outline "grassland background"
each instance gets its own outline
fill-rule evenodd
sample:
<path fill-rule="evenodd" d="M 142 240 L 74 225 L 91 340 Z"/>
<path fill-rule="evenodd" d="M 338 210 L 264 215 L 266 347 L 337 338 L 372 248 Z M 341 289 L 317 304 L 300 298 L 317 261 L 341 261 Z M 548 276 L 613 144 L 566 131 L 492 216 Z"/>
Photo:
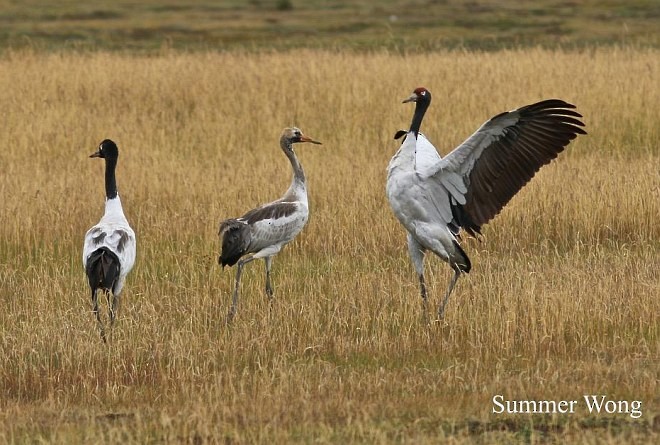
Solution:
<path fill-rule="evenodd" d="M 491 52 L 438 49 L 446 41 L 406 40 L 399 48 L 380 41 L 371 51 L 349 51 L 350 32 L 319 40 L 293 33 L 272 41 L 272 47 L 297 49 L 273 53 L 265 42 L 227 52 L 177 50 L 196 46 L 173 38 L 171 45 L 113 32 L 163 17 L 138 16 L 135 23 L 121 22 L 132 15 L 124 14 L 93 24 L 101 39 L 88 44 L 52 37 L 6 40 L 0 59 L 0 303 L 0 442 L 108 443 L 319 442 L 416 443 L 523 442 L 654 443 L 658 440 L 660 271 L 660 143 L 657 30 L 640 34 L 632 43 L 608 33 L 609 46 L 583 46 L 573 38 L 574 49 L 528 47 Z M 416 278 L 407 257 L 404 231 L 392 216 L 384 196 L 385 168 L 398 146 L 391 135 L 409 124 L 413 108 L 399 102 L 421 84 L 435 95 L 423 129 L 444 154 L 495 113 L 544 98 L 559 97 L 577 104 L 590 134 L 577 140 L 556 162 L 545 168 L 485 230 L 485 240 L 463 243 L 474 264 L 473 272 L 458 282 L 444 323 L 422 324 Z M 217 223 L 282 194 L 290 180 L 289 167 L 276 142 L 282 127 L 296 124 L 325 145 L 297 149 L 309 179 L 311 219 L 304 232 L 274 260 L 275 305 L 270 311 L 264 292 L 263 264 L 251 264 L 245 271 L 238 315 L 231 329 L 223 325 L 235 273 L 217 266 Z M 118 141 L 121 152 L 117 177 L 125 211 L 138 236 L 138 262 L 128 281 L 113 342 L 104 347 L 97 334 L 80 257 L 83 234 L 103 214 L 103 163 L 87 157 L 106 136 Z M 643 418 L 588 414 L 583 406 L 575 416 L 495 416 L 490 412 L 494 393 L 517 399 L 581 399 L 583 394 L 606 394 L 614 399 L 643 400 Z M 42 29 L 52 13 L 52 29 L 72 26 L 60 12 L 80 13 L 80 6 L 66 3 L 25 11 L 12 2 L 0 14 L 10 28 Z M 447 265 L 430 257 L 427 266 L 432 306 L 436 307 L 451 275 Z M 256 3 L 235 13 L 242 17 L 267 6 L 269 13 L 299 16 L 305 8 L 276 12 L 270 3 Z M 638 2 L 631 20 L 654 21 L 652 3 Z M 76 22 L 85 31 L 89 17 Z M 101 37 L 116 36 L 114 45 Z"/>
<path fill-rule="evenodd" d="M 96 0 L 92 2 L 28 0 L 20 1 L 0 0 L 0 47 L 52 49 L 103 49 L 154 52 L 163 48 L 198 49 L 321 48 L 367 49 L 380 48 L 404 52 L 414 48 L 429 50 L 453 47 L 476 49 L 498 49 L 515 46 L 543 45 L 549 47 L 583 47 L 606 44 L 621 44 L 659 47 L 660 43 L 660 4 L 655 0 L 542 0 L 528 1 L 506 0 L 358 0 L 354 1 L 332 0 L 192 0 L 184 2 L 173 0 Z"/>

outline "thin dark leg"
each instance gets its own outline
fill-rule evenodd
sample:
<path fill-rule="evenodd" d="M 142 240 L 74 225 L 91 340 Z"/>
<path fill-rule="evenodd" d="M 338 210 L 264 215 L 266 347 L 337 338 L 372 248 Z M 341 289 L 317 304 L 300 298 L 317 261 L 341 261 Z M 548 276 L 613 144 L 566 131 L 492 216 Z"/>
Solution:
<path fill-rule="evenodd" d="M 114 323 L 116 319 L 118 313 L 120 302 L 120 297 L 113 294 L 111 307 L 110 312 L 110 334 L 112 337 Z"/>
<path fill-rule="evenodd" d="M 92 293 L 93 313 L 95 314 L 100 332 L 100 335 L 104 343 L 106 342 L 105 332 L 104 330 L 103 323 L 102 323 L 99 311 L 98 304 L 97 289 L 93 290 L 92 289 Z"/>
<path fill-rule="evenodd" d="M 429 323 L 427 296 L 427 291 L 424 276 L 424 263 L 425 249 L 410 232 L 407 236 L 409 254 L 412 262 L 418 275 L 422 302 L 422 311 L 423 309 L 422 317 L 425 323 Z"/>
<path fill-rule="evenodd" d="M 119 306 L 120 302 L 120 297 L 113 294 L 111 309 L 110 314 L 110 322 L 111 326 L 113 325 L 118 313 Z"/>
<path fill-rule="evenodd" d="M 270 257 L 265 257 L 266 273 L 266 288 L 265 286 L 266 293 L 269 299 L 269 301 L 272 305 L 273 299 L 273 289 L 271 284 L 270 275 L 272 263 L 272 257 L 268 256 Z"/>
<path fill-rule="evenodd" d="M 428 310 L 428 302 L 427 293 L 424 276 L 423 274 L 419 274 L 419 279 L 420 289 L 422 301 L 423 318 L 427 324 L 429 323 Z"/>
<path fill-rule="evenodd" d="M 112 298 L 111 291 L 106 289 L 105 293 L 108 310 L 109 322 L 109 326 L 108 330 L 111 337 L 112 330 L 112 327 L 114 319 L 113 308 L 111 298 Z M 107 333 L 106 336 L 107 338 Z"/>
<path fill-rule="evenodd" d="M 228 313 L 227 318 L 227 324 L 232 322 L 236 312 L 238 302 L 238 298 L 240 279 L 242 271 L 243 264 L 240 260 L 237 265 L 237 269 L 235 281 L 235 288 L 233 294 L 232 300 L 232 304 Z"/>
<path fill-rule="evenodd" d="M 242 272 L 243 266 L 248 263 L 254 259 L 254 257 L 250 257 L 250 258 L 239 260 L 237 264 L 237 269 L 235 281 L 235 288 L 233 294 L 231 307 L 228 313 L 226 322 L 228 324 L 232 322 L 237 310 L 239 292 L 240 280 Z"/>
<path fill-rule="evenodd" d="M 447 303 L 453 289 L 461 273 L 460 269 L 454 269 L 454 275 L 451 281 L 443 301 L 438 310 L 438 315 L 439 319 L 443 319 L 444 315 L 445 307 Z"/>

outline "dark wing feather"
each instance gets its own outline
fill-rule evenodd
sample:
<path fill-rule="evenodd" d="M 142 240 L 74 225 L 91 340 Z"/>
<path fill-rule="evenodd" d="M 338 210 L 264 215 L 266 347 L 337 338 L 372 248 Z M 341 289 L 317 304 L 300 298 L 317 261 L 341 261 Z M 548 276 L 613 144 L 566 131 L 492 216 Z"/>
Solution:
<path fill-rule="evenodd" d="M 118 230 L 116 231 L 120 234 L 120 238 L 117 247 L 118 252 L 120 253 L 124 251 L 126 247 L 130 240 L 130 236 L 129 235 L 126 231 L 122 230 Z"/>
<path fill-rule="evenodd" d="M 224 267 L 225 265 L 232 266 L 244 255 L 246 254 L 251 240 L 249 227 L 245 222 L 235 219 L 229 219 L 221 222 L 219 230 L 219 235 L 222 241 L 221 253 L 217 261 Z"/>
<path fill-rule="evenodd" d="M 437 175 L 442 175 L 444 169 L 459 173 L 463 178 L 467 187 L 463 209 L 474 225 L 480 226 L 490 221 L 535 174 L 543 165 L 547 164 L 559 154 L 577 135 L 587 133 L 581 128 L 585 125 L 579 120 L 582 116 L 573 110 L 575 106 L 561 100 L 553 99 L 526 106 L 513 111 L 499 114 L 487 122 L 474 134 L 441 161 Z"/>
<path fill-rule="evenodd" d="M 90 234 L 91 238 L 92 236 L 92 241 L 94 245 L 98 245 L 102 243 L 107 235 L 103 230 L 97 227 L 97 228 L 92 229 L 92 231 Z"/>
<path fill-rule="evenodd" d="M 294 213 L 297 209 L 297 204 L 292 202 L 277 201 L 267 204 L 263 206 L 249 211 L 239 219 L 246 222 L 249 224 L 253 224 L 259 221 L 269 219 L 276 219 L 288 216 Z"/>

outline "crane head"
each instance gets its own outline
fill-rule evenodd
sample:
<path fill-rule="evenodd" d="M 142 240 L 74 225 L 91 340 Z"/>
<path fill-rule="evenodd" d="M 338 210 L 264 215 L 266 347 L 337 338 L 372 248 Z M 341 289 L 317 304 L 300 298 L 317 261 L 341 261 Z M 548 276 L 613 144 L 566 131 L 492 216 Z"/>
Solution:
<path fill-rule="evenodd" d="M 97 151 L 89 156 L 91 158 L 116 159 L 118 158 L 118 149 L 117 145 L 111 139 L 106 139 L 101 142 Z"/>
<path fill-rule="evenodd" d="M 431 94 L 426 88 L 422 87 L 417 87 L 413 92 L 408 98 L 404 99 L 402 103 L 417 102 L 421 100 L 425 100 L 430 102 L 431 98 Z"/>
<path fill-rule="evenodd" d="M 284 128 L 282 135 L 282 138 L 287 140 L 291 143 L 296 143 L 307 142 L 319 145 L 323 144 L 322 143 L 311 138 L 303 134 L 303 132 L 298 128 L 296 127 Z"/>

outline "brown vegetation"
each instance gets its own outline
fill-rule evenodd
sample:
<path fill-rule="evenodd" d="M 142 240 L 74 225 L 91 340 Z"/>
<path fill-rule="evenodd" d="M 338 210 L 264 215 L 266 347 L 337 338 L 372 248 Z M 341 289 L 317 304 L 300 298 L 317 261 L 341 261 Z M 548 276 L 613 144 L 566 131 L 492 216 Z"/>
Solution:
<path fill-rule="evenodd" d="M 652 416 L 657 415 L 660 295 L 660 129 L 658 119 L 660 56 L 656 50 L 609 49 L 575 52 L 529 50 L 492 53 L 447 52 L 408 57 L 305 51 L 277 54 L 166 54 L 157 58 L 110 54 L 65 54 L 7 53 L 0 61 L 0 196 L 0 442 L 50 441 L 55 442 L 305 442 L 434 443 L 446 435 L 455 443 L 482 440 L 656 442 Z M 421 322 L 417 282 L 407 256 L 404 231 L 390 213 L 384 194 L 385 168 L 397 145 L 392 134 L 408 125 L 413 109 L 399 102 L 421 84 L 435 96 L 422 129 L 444 154 L 495 113 L 545 98 L 558 97 L 578 105 L 589 131 L 535 178 L 484 231 L 484 242 L 464 242 L 474 270 L 458 282 L 444 322 L 426 326 Z M 263 289 L 263 264 L 252 264 L 244 271 L 241 306 L 233 326 L 224 326 L 234 274 L 217 266 L 217 222 L 281 195 L 290 181 L 289 167 L 276 143 L 282 127 L 296 125 L 325 144 L 298 150 L 309 180 L 311 219 L 303 234 L 274 261 L 275 304 L 270 311 Z M 126 213 L 138 237 L 138 260 L 126 286 L 118 323 L 108 347 L 99 341 L 81 261 L 84 230 L 100 219 L 103 208 L 102 166 L 86 158 L 105 137 L 115 139 L 121 150 L 117 179 Z M 590 416 L 583 408 L 573 416 L 495 416 L 490 401 L 495 393 L 518 399 L 577 399 L 588 393 L 643 401 L 644 417 Z M 446 286 L 450 269 L 433 258 L 428 279 L 434 308 Z"/>

